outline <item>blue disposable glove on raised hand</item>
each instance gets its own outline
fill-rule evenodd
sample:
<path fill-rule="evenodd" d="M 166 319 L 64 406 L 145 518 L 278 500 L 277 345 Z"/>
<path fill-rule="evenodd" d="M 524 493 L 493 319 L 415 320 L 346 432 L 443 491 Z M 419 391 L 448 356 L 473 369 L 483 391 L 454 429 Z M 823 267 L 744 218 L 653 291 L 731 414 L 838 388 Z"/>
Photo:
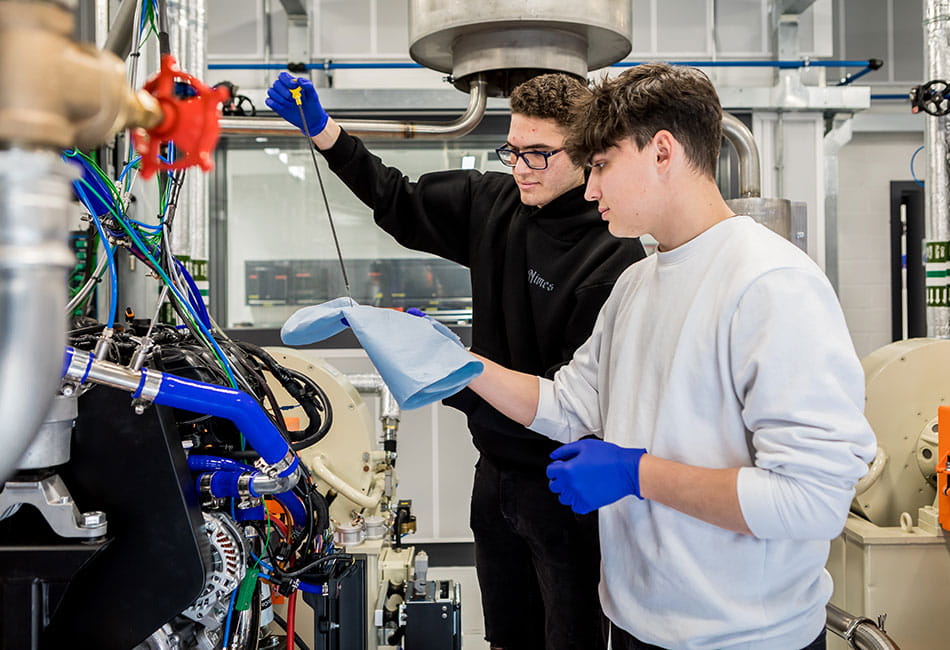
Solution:
<path fill-rule="evenodd" d="M 290 123 L 297 127 L 308 136 L 312 137 L 323 131 L 328 121 L 329 117 L 320 102 L 316 90 L 310 81 L 301 77 L 295 77 L 286 72 L 281 72 L 277 79 L 268 90 L 265 102 L 269 107 Z M 306 131 L 301 116 L 301 112 L 290 90 L 298 88 L 302 88 L 301 95 L 303 113 L 306 119 Z"/>
<path fill-rule="evenodd" d="M 550 490 L 559 495 L 559 501 L 579 514 L 585 514 L 632 494 L 641 500 L 639 481 L 639 466 L 641 457 L 648 452 L 641 448 L 626 448 L 598 439 L 585 439 L 561 446 L 549 455 L 554 461 L 546 469 Z"/>

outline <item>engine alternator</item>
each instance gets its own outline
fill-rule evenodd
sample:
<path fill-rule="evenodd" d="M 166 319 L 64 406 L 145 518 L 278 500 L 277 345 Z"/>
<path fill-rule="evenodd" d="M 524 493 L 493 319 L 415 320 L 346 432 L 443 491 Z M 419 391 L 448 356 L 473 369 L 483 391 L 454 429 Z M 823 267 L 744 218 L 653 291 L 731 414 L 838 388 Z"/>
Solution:
<path fill-rule="evenodd" d="M 238 588 L 245 574 L 246 556 L 241 533 L 227 516 L 214 512 L 203 512 L 212 555 L 212 570 L 207 573 L 205 587 L 201 594 L 189 608 L 181 613 L 186 617 L 211 629 L 219 627 L 222 623 L 227 612 L 228 600 L 232 592 Z"/>

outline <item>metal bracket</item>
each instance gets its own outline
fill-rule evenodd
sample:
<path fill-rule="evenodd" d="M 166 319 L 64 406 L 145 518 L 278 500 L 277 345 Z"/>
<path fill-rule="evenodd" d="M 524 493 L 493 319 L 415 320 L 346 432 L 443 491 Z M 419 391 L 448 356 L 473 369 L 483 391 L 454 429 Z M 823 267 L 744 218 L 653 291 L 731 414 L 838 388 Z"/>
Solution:
<path fill-rule="evenodd" d="M 101 511 L 80 512 L 59 475 L 53 475 L 37 481 L 7 481 L 0 495 L 0 513 L 14 512 L 23 504 L 32 505 L 39 510 L 56 534 L 66 538 L 75 538 L 92 539 L 104 536 L 107 531 L 107 516 Z"/>

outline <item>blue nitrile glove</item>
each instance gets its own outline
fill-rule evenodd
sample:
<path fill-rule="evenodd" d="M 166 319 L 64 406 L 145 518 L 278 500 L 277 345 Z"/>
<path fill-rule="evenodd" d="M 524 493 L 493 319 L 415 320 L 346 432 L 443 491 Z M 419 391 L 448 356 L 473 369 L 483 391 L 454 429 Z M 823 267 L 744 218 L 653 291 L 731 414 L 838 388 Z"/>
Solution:
<path fill-rule="evenodd" d="M 627 448 L 597 439 L 584 439 L 561 446 L 549 455 L 555 462 L 549 464 L 546 471 L 551 491 L 559 495 L 559 501 L 579 514 L 586 514 L 631 494 L 640 499 L 639 468 L 641 457 L 648 452 L 641 448 Z"/>
<path fill-rule="evenodd" d="M 303 112 L 305 116 L 308 130 L 305 134 L 311 137 L 316 135 L 323 131 L 328 121 L 329 117 L 320 102 L 316 90 L 310 81 L 305 78 L 292 76 L 287 72 L 282 72 L 268 90 L 265 102 L 269 107 L 290 123 L 304 131 L 304 126 L 300 110 L 291 92 L 291 89 L 302 88 L 301 97 Z"/>

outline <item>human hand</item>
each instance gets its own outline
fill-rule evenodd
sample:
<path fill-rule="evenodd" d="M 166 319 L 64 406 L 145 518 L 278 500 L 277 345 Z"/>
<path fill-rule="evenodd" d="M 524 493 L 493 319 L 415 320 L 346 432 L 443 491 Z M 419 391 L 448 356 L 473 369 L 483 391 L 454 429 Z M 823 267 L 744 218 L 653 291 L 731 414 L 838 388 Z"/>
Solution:
<path fill-rule="evenodd" d="M 639 482 L 639 463 L 646 450 L 641 448 L 627 448 L 597 439 L 584 439 L 561 446 L 549 455 L 555 461 L 549 464 L 546 471 L 551 491 L 557 494 L 560 502 L 580 514 L 585 514 L 632 494 L 641 500 Z"/>
<path fill-rule="evenodd" d="M 311 82 L 305 78 L 292 76 L 287 72 L 281 72 L 267 92 L 266 104 L 287 121 L 297 127 L 308 136 L 312 137 L 317 135 L 323 131 L 329 119 L 328 115 L 321 105 L 317 92 Z M 300 88 L 301 106 L 298 105 L 291 91 Z M 301 115 L 301 108 L 306 121 L 306 132 Z"/>
<path fill-rule="evenodd" d="M 464 345 L 459 337 L 447 327 L 447 326 L 433 318 L 425 312 L 415 307 L 411 307 L 406 310 L 405 313 L 415 316 L 427 319 L 435 330 L 451 341 L 464 348 Z"/>

